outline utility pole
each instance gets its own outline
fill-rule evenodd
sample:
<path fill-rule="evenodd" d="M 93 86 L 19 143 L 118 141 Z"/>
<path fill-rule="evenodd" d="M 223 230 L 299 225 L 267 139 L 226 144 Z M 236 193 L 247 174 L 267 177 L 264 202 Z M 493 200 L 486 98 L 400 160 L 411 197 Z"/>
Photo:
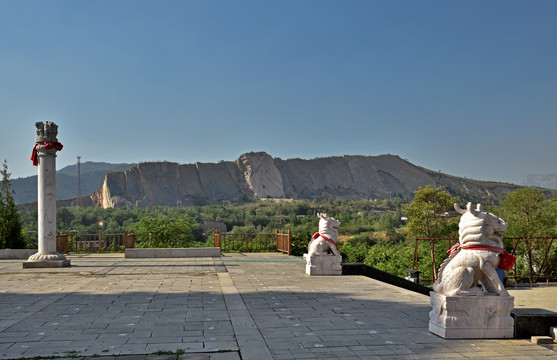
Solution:
<path fill-rule="evenodd" d="M 81 156 L 79 155 L 77 155 L 77 183 L 78 181 L 77 190 L 77 199 L 76 204 L 78 207 L 82 204 L 80 204 L 81 192 L 81 188 L 80 169 L 80 164 Z"/>

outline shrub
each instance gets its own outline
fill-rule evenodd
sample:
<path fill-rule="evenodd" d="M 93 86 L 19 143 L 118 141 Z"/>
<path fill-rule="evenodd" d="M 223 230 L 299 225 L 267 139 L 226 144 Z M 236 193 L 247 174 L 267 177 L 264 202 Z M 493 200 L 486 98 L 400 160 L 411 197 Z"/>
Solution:
<path fill-rule="evenodd" d="M 348 263 L 361 263 L 365 260 L 370 249 L 370 246 L 365 242 L 361 242 L 357 243 L 349 243 L 342 246 L 339 250 L 343 258 L 343 262 Z"/>
<path fill-rule="evenodd" d="M 178 218 L 172 219 L 168 217 L 145 217 L 141 218 L 139 224 L 135 227 L 136 240 L 136 246 L 142 248 L 157 248 L 180 247 L 187 247 L 193 245 L 194 241 L 192 230 L 191 218 L 187 216 L 183 216 Z"/>
<path fill-rule="evenodd" d="M 311 232 L 298 232 L 291 234 L 291 255 L 296 256 L 301 256 L 308 251 L 308 245 L 311 240 L 312 236 Z"/>
<path fill-rule="evenodd" d="M 392 274 L 403 277 L 407 275 L 406 270 L 412 267 L 413 262 L 414 248 L 403 243 L 401 244 L 391 244 L 379 243 L 370 248 L 364 260 L 363 259 L 364 264 L 369 265 Z"/>

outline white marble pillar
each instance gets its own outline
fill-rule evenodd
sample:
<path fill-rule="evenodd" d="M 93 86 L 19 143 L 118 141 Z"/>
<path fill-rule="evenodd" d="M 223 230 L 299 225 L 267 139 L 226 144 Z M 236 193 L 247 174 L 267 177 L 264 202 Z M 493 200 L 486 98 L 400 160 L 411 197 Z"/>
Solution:
<path fill-rule="evenodd" d="M 23 265 L 24 268 L 39 267 L 59 267 L 70 266 L 70 261 L 65 258 L 66 257 L 56 251 L 56 153 L 62 146 L 58 142 L 56 138 L 57 132 L 57 128 L 56 124 L 49 122 L 45 124 L 40 122 L 36 123 L 38 138 L 37 136 L 35 148 L 36 164 L 38 167 L 38 252 L 30 257 Z"/>

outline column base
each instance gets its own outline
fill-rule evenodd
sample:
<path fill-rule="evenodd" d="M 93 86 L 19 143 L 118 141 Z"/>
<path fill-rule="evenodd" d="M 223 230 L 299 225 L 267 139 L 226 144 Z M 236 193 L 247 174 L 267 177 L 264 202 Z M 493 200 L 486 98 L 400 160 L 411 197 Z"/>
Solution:
<path fill-rule="evenodd" d="M 71 265 L 71 261 L 66 259 L 64 260 L 29 260 L 25 262 L 23 262 L 23 269 L 32 268 L 55 268 L 70 267 Z"/>
<path fill-rule="evenodd" d="M 29 257 L 27 261 L 49 261 L 66 260 L 65 256 L 57 252 L 48 253 L 46 252 L 37 252 Z"/>

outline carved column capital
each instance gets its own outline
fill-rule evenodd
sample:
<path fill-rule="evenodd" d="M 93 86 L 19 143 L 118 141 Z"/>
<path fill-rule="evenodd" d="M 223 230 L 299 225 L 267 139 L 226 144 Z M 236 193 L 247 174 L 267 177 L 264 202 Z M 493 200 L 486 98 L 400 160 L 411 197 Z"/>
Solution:
<path fill-rule="evenodd" d="M 57 143 L 58 126 L 53 122 L 47 121 L 46 123 L 40 122 L 36 122 L 35 125 L 37 134 L 36 143 L 40 143 L 47 142 Z"/>

